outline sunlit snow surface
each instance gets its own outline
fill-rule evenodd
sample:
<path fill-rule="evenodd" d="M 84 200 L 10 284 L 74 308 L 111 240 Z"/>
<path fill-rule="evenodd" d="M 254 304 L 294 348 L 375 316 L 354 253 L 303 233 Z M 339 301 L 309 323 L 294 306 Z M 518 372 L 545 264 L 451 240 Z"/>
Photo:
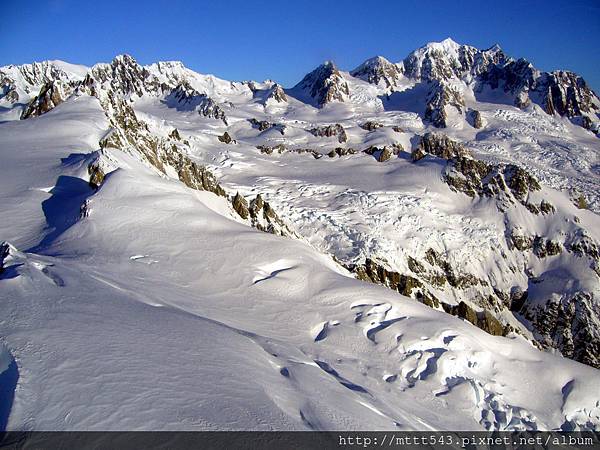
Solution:
<path fill-rule="evenodd" d="M 385 144 L 392 139 L 389 127 L 369 134 L 355 123 L 372 118 L 404 128 L 403 145 L 409 150 L 413 133 L 424 131 L 420 117 L 412 112 L 385 111 L 382 102 L 331 105 L 319 111 L 291 99 L 289 106 L 257 104 L 242 86 L 198 76 L 197 89 L 212 89 L 218 101 L 231 101 L 229 131 L 239 143 L 227 146 L 214 139 L 226 129 L 223 124 L 168 107 L 159 99 L 139 99 L 134 108 L 160 135 L 177 127 L 193 147 L 193 156 L 215 170 L 227 190 L 263 194 L 304 237 L 306 242 L 267 235 L 240 223 L 224 199 L 159 176 L 122 151 L 108 151 L 118 169 L 111 173 L 97 192 L 88 187 L 87 162 L 109 125 L 96 100 L 86 96 L 72 99 L 39 118 L 0 123 L 0 238 L 16 246 L 0 278 L 0 370 L 18 376 L 2 396 L 8 429 L 62 430 L 391 429 L 548 429 L 599 428 L 600 371 L 536 349 L 520 337 L 493 337 L 467 323 L 378 286 L 356 281 L 320 249 L 356 260 L 364 254 L 394 255 L 438 245 L 472 258 L 473 270 L 479 270 L 489 248 L 497 245 L 498 224 L 489 204 L 474 205 L 463 195 L 450 193 L 440 179 L 441 165 L 430 160 L 415 170 L 405 154 L 382 165 L 368 155 L 316 160 L 305 154 L 262 155 L 254 146 L 266 140 L 247 121 L 247 117 L 267 118 L 290 125 L 284 137 L 272 129 L 272 142 L 294 143 L 297 147 L 332 147 L 301 129 L 328 121 L 346 126 L 352 143 Z M 457 128 L 447 131 L 451 136 L 469 141 L 482 157 L 522 161 L 555 188 L 573 178 L 587 193 L 597 192 L 598 138 L 559 119 L 545 120 L 537 110 L 525 111 L 489 104 L 481 111 L 488 124 L 484 131 Z M 591 212 L 578 211 L 581 221 L 598 234 L 598 217 Z M 545 151 L 531 151 L 515 142 L 534 138 Z M 374 87 L 356 80 L 352 89 L 358 96 Z M 565 195 L 548 190 L 555 202 L 569 209 Z M 87 200 L 89 216 L 79 221 L 80 205 Z M 506 131 L 519 136 L 509 141 L 493 137 Z"/>

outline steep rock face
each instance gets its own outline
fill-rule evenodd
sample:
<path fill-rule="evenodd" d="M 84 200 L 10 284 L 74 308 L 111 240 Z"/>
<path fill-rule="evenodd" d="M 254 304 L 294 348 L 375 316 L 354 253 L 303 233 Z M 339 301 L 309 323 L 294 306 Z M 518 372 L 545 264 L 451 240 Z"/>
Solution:
<path fill-rule="evenodd" d="M 465 104 L 461 93 L 455 88 L 443 82 L 435 80 L 430 85 L 429 93 L 426 100 L 425 119 L 433 124 L 436 128 L 446 128 L 448 125 L 447 121 L 448 117 L 447 107 L 453 107 L 461 115 Z"/>
<path fill-rule="evenodd" d="M 526 303 L 517 311 L 531 322 L 538 336 L 538 340 L 547 348 L 557 348 L 566 357 L 576 360 L 593 367 L 600 368 L 600 309 L 590 293 L 580 293 L 570 296 L 563 296 L 559 299 L 550 299 L 541 305 L 531 306 Z"/>
<path fill-rule="evenodd" d="M 266 96 L 267 100 L 267 101 L 272 100 L 278 103 L 284 103 L 288 101 L 287 96 L 282 86 L 276 83 L 269 89 L 269 91 Z"/>
<path fill-rule="evenodd" d="M 332 62 L 328 61 L 320 66 L 316 69 L 305 76 L 292 90 L 294 92 L 300 92 L 312 99 L 316 106 L 321 107 L 328 103 L 336 101 L 341 102 L 345 102 L 350 94 L 349 86 L 336 66 Z"/>
<path fill-rule="evenodd" d="M 558 114 L 562 116 L 572 117 L 581 116 L 585 113 L 590 113 L 597 112 L 599 107 L 594 101 L 596 97 L 583 78 L 572 72 L 566 71 L 557 71 L 543 74 L 537 82 L 536 91 L 541 94 L 545 111 L 549 114 Z"/>
<path fill-rule="evenodd" d="M 366 61 L 355 69 L 349 73 L 353 76 L 376 85 L 380 85 L 386 88 L 392 89 L 397 87 L 402 78 L 403 70 L 401 65 L 394 64 L 379 55 Z"/>
<path fill-rule="evenodd" d="M 467 116 L 467 118 L 469 122 L 474 128 L 479 129 L 483 128 L 485 124 L 481 114 L 479 111 L 475 110 L 470 110 Z"/>
<path fill-rule="evenodd" d="M 37 96 L 33 98 L 23 111 L 21 115 L 21 119 L 25 119 L 38 116 L 53 109 L 55 107 L 66 100 L 73 90 L 72 86 L 61 81 L 53 81 L 45 84 L 42 88 Z"/>

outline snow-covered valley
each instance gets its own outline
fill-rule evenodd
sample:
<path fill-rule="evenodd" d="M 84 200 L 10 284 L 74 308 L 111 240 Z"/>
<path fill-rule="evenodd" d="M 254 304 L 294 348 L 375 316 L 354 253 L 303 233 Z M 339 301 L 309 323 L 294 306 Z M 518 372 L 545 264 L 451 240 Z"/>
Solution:
<path fill-rule="evenodd" d="M 231 82 L 193 72 L 177 62 L 163 62 L 144 67 L 127 55 L 90 68 L 55 61 L 0 68 L 0 214 L 0 381 L 0 422 L 8 430 L 329 430 L 333 429 L 474 430 L 597 430 L 600 426 L 600 247 L 599 98 L 567 72 L 549 74 L 508 58 L 497 47 L 483 51 L 447 41 L 425 45 L 396 65 L 378 57 L 347 73 L 326 62 L 289 90 L 273 82 Z"/>

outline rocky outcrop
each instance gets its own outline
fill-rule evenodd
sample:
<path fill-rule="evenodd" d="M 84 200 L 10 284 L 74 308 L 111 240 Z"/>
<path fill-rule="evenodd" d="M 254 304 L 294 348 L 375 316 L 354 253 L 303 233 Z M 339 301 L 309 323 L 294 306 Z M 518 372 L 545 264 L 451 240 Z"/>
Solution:
<path fill-rule="evenodd" d="M 320 66 L 316 69 L 305 76 L 291 91 L 302 93 L 310 98 L 319 107 L 332 102 L 344 102 L 350 94 L 349 86 L 338 69 L 332 62 L 328 61 Z"/>
<path fill-rule="evenodd" d="M 349 73 L 354 77 L 359 78 L 372 84 L 379 85 L 391 89 L 397 87 L 402 77 L 402 66 L 390 62 L 386 59 L 380 56 L 377 56 L 366 61 Z"/>
<path fill-rule="evenodd" d="M 286 95 L 285 91 L 281 85 L 275 83 L 269 90 L 266 97 L 267 101 L 272 100 L 278 103 L 284 103 L 288 101 L 287 95 Z"/>
<path fill-rule="evenodd" d="M 8 257 L 10 255 L 11 245 L 6 242 L 2 242 L 0 245 L 0 274 L 4 273 L 5 267 L 5 261 Z"/>
<path fill-rule="evenodd" d="M 411 154 L 413 161 L 417 161 L 429 154 L 448 160 L 456 157 L 469 156 L 470 152 L 461 143 L 454 141 L 445 135 L 429 132 L 424 135 L 421 138 L 418 146 Z"/>
<path fill-rule="evenodd" d="M 347 142 L 347 135 L 342 125 L 338 124 L 333 124 L 335 125 L 331 125 L 316 127 L 308 131 L 312 134 L 317 137 L 332 137 L 336 136 L 339 143 L 343 143 Z"/>
<path fill-rule="evenodd" d="M 106 175 L 103 170 L 97 162 L 95 162 L 88 165 L 89 183 L 90 187 L 94 189 L 98 189 L 104 180 Z"/>
<path fill-rule="evenodd" d="M 124 97 L 134 95 L 141 97 L 145 94 L 151 93 L 156 95 L 167 91 L 169 86 L 162 84 L 149 70 L 144 67 L 139 65 L 135 59 L 128 54 L 116 56 L 110 64 L 98 64 L 92 67 L 89 77 L 106 89 Z M 89 80 L 84 80 L 84 84 L 89 83 Z"/>
<path fill-rule="evenodd" d="M 15 81 L 11 78 L 2 74 L 0 70 L 0 98 L 12 104 L 19 102 L 19 95 Z"/>
<path fill-rule="evenodd" d="M 261 153 L 268 154 L 273 154 L 273 152 L 278 152 L 276 153 L 281 154 L 287 150 L 285 146 L 286 145 L 280 144 L 273 146 L 260 145 L 256 147 L 256 148 L 260 150 Z"/>
<path fill-rule="evenodd" d="M 248 203 L 244 197 L 239 194 L 239 191 L 234 197 L 232 201 L 232 205 L 234 209 L 238 214 L 238 215 L 244 219 L 248 219 L 249 215 Z"/>
<path fill-rule="evenodd" d="M 111 105 L 113 112 L 108 117 L 112 126 L 111 130 L 99 143 L 101 149 L 112 148 L 127 151 L 139 157 L 144 162 L 166 175 L 168 166 L 177 173 L 178 179 L 190 188 L 209 191 L 221 196 L 225 196 L 225 190 L 221 187 L 212 173 L 207 169 L 191 160 L 185 153 L 186 143 L 179 142 L 171 137 L 163 138 L 152 133 L 146 123 L 138 118 L 132 108 L 122 100 L 117 100 Z"/>
<path fill-rule="evenodd" d="M 464 319 L 481 329 L 492 335 L 499 336 L 506 336 L 510 331 L 510 327 L 504 325 L 488 311 L 484 310 L 479 312 L 476 311 L 463 301 L 461 301 L 456 305 L 452 305 L 444 304 L 443 307 L 446 312 Z"/>
<path fill-rule="evenodd" d="M 383 285 L 401 294 L 415 299 L 433 308 L 441 307 L 448 313 L 465 319 L 488 333 L 493 335 L 504 336 L 511 330 L 509 326 L 505 326 L 487 310 L 477 312 L 461 300 L 456 306 L 440 302 L 427 288 L 425 284 L 414 277 L 387 269 L 385 264 L 366 258 L 364 264 L 342 264 L 360 280 Z"/>
<path fill-rule="evenodd" d="M 526 303 L 518 310 L 534 327 L 537 339 L 545 348 L 557 348 L 564 356 L 600 369 L 600 330 L 598 326 L 600 315 L 600 308 L 591 293 L 579 292 L 573 295 L 549 299 L 542 305 L 532 306 Z"/>
<path fill-rule="evenodd" d="M 199 93 L 199 92 L 191 87 L 187 82 L 183 82 L 170 91 L 170 93 L 166 98 L 167 104 L 179 106 L 189 110 L 196 110 L 201 115 L 205 117 L 220 120 L 226 125 L 228 124 L 227 118 L 223 109 L 211 98 L 204 94 Z"/>
<path fill-rule="evenodd" d="M 336 147 L 336 148 L 332 150 L 328 153 L 328 157 L 332 158 L 337 156 L 338 157 L 339 157 L 356 154 L 357 150 L 353 148 L 349 147 Z"/>
<path fill-rule="evenodd" d="M 448 125 L 448 113 L 447 108 L 452 107 L 456 109 L 458 113 L 462 114 L 465 104 L 461 93 L 453 87 L 441 81 L 434 80 L 431 84 L 429 90 L 426 100 L 425 119 L 438 128 L 446 128 Z"/>
<path fill-rule="evenodd" d="M 557 114 L 561 116 L 572 117 L 581 116 L 586 113 L 593 113 L 598 111 L 599 107 L 593 101 L 597 98 L 594 93 L 583 78 L 572 72 L 568 71 L 556 71 L 542 74 L 536 82 L 535 91 L 540 93 L 542 98 L 541 101 L 545 111 L 549 114 Z"/>
<path fill-rule="evenodd" d="M 343 266 L 356 275 L 357 279 L 383 285 L 406 296 L 414 298 L 432 307 L 439 307 L 439 301 L 425 289 L 423 284 L 418 280 L 410 275 L 406 275 L 387 269 L 384 264 L 376 261 L 370 258 L 366 258 L 364 264 L 347 264 Z"/>
<path fill-rule="evenodd" d="M 522 204 L 535 214 L 549 214 L 554 212 L 554 206 L 543 199 L 539 204 L 534 204 L 529 201 L 529 194 L 534 191 L 540 191 L 541 187 L 537 179 L 522 168 L 512 164 L 489 164 L 473 158 L 468 150 L 460 143 L 456 142 L 444 135 L 433 133 L 427 133 L 422 137 L 418 146 L 411 154 L 413 161 L 419 161 L 427 155 L 433 155 L 448 161 L 443 172 L 443 178 L 452 190 L 463 193 L 471 197 L 480 196 L 496 198 L 499 210 L 503 211 L 517 202 Z"/>
<path fill-rule="evenodd" d="M 391 145 L 387 145 L 380 148 L 375 146 L 371 146 L 364 150 L 363 152 L 374 157 L 378 162 L 384 162 L 390 159 L 393 155 L 398 156 L 403 149 L 402 145 L 398 143 Z"/>
<path fill-rule="evenodd" d="M 275 129 L 280 132 L 281 135 L 284 135 L 285 133 L 286 126 L 282 124 L 273 123 L 263 120 L 262 121 L 255 118 L 248 119 L 248 120 L 252 127 L 257 129 L 261 132 L 271 129 Z"/>
<path fill-rule="evenodd" d="M 233 139 L 232 138 L 226 130 L 223 135 L 219 136 L 218 135 L 218 140 L 223 143 L 228 144 L 235 143 L 237 142 Z"/>
<path fill-rule="evenodd" d="M 273 234 L 290 237 L 300 238 L 278 215 L 268 202 L 264 200 L 261 194 L 257 194 L 249 203 L 239 192 L 232 198 L 232 205 L 237 214 L 243 219 L 249 221 L 251 226 L 259 230 Z"/>
<path fill-rule="evenodd" d="M 52 81 L 44 85 L 37 96 L 33 98 L 23 111 L 21 115 L 21 119 L 26 119 L 32 117 L 36 117 L 51 110 L 61 103 L 64 102 L 74 89 L 71 86 L 60 81 Z"/>
<path fill-rule="evenodd" d="M 384 125 L 378 122 L 374 121 L 368 121 L 361 124 L 360 123 L 360 128 L 361 128 L 367 131 L 374 131 L 378 129 L 378 128 L 382 128 Z"/>
<path fill-rule="evenodd" d="M 472 126 L 477 129 L 479 129 L 483 128 L 484 124 L 484 122 L 480 112 L 476 110 L 470 110 L 468 114 L 467 115 L 467 119 Z"/>

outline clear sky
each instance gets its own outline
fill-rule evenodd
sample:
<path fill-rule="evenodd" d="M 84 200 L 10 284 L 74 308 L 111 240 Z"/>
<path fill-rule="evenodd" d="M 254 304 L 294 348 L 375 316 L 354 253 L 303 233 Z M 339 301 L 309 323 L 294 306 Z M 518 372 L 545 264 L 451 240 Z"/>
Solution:
<path fill-rule="evenodd" d="M 199 1 L 175 0 L 108 0 L 104 1 L 66 0 L 1 0 L 0 65 L 18 64 L 46 59 L 59 59 L 87 65 L 110 60 L 117 54 L 128 53 L 144 64 L 160 60 L 181 60 L 187 66 L 201 73 L 211 73 L 230 80 L 264 79 L 271 78 L 287 86 L 295 84 L 307 72 L 325 60 L 334 60 L 343 70 L 350 70 L 371 56 L 382 55 L 395 62 L 425 43 L 451 37 L 457 42 L 485 48 L 497 43 L 512 57 L 525 57 L 541 70 L 570 69 L 582 75 L 595 90 L 600 94 L 600 0 L 445 1 L 431 0 L 362 1 L 346 0 L 293 1 L 241 0 Z"/>

